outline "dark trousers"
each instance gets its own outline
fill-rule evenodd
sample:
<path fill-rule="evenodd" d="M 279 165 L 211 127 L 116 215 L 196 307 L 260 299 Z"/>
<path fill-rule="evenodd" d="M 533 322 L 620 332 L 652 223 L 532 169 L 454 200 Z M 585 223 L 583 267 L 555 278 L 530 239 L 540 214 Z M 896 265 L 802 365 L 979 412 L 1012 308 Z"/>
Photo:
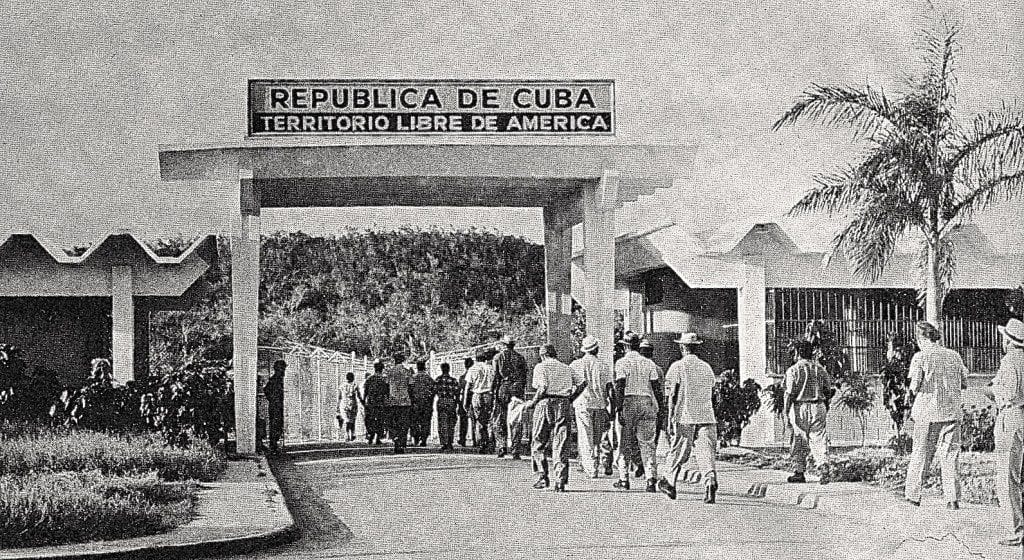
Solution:
<path fill-rule="evenodd" d="M 508 436 L 507 419 L 508 401 L 496 397 L 493 403 L 490 426 L 491 432 L 497 451 L 501 453 L 507 452 L 507 444 Z"/>
<path fill-rule="evenodd" d="M 284 425 L 284 417 L 283 402 L 276 403 L 271 401 L 268 411 L 269 421 L 269 445 L 272 450 L 276 451 L 278 448 L 283 435 Z"/>
<path fill-rule="evenodd" d="M 452 449 L 453 445 L 455 425 L 458 417 L 456 405 L 452 402 L 450 405 L 442 404 L 439 400 L 437 408 L 438 433 L 440 442 L 441 449 Z"/>
<path fill-rule="evenodd" d="M 460 446 L 465 446 L 469 425 L 469 414 L 465 409 L 460 407 L 457 412 L 458 418 L 458 441 Z"/>
<path fill-rule="evenodd" d="M 475 421 L 475 443 L 483 450 L 488 449 L 490 443 L 488 429 L 491 417 L 493 405 L 493 397 L 492 393 L 474 393 L 472 396 L 472 404 Z"/>
<path fill-rule="evenodd" d="M 414 445 L 425 445 L 431 434 L 431 423 L 433 416 L 433 407 L 431 402 L 427 404 L 422 404 L 414 405 L 412 409 L 412 415 L 410 429 Z"/>
<path fill-rule="evenodd" d="M 384 438 L 385 418 L 385 407 L 379 406 L 367 405 L 364 409 L 364 419 L 367 441 L 371 443 L 379 442 Z"/>
<path fill-rule="evenodd" d="M 394 443 L 394 449 L 396 453 L 404 452 L 406 448 L 412 406 L 390 406 L 388 411 L 389 419 L 389 431 Z"/>
<path fill-rule="evenodd" d="M 546 453 L 546 448 L 550 443 L 552 459 L 554 463 L 553 475 L 557 484 L 565 485 L 568 481 L 569 467 L 569 449 L 566 444 L 569 436 L 569 423 L 573 417 L 570 399 L 562 397 L 549 397 L 539 401 L 533 412 L 533 426 L 532 453 L 534 470 L 540 472 L 540 478 L 548 479 L 548 461 Z"/>

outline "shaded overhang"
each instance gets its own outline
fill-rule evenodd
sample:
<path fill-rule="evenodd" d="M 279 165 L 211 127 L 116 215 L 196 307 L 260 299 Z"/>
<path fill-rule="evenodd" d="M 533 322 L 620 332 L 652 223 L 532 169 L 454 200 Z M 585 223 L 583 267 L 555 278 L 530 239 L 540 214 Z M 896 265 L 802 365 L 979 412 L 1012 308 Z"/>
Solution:
<path fill-rule="evenodd" d="M 598 143 L 594 144 L 422 144 L 381 143 L 377 144 L 266 143 L 248 142 L 243 144 L 193 147 L 171 146 L 159 148 L 161 179 L 167 181 L 239 181 L 240 170 L 250 171 L 263 207 L 344 206 L 449 206 L 544 207 L 575 200 L 585 186 L 594 184 L 610 169 L 618 174 L 618 204 L 629 202 L 691 176 L 695 146 Z"/>
<path fill-rule="evenodd" d="M 159 256 L 142 240 L 130 232 L 113 232 L 95 240 L 82 254 L 70 254 L 43 237 L 30 233 L 14 233 L 0 236 L 0 297 L 109 297 L 111 293 L 111 268 L 117 266 L 129 266 L 132 270 L 132 293 L 134 297 L 180 298 L 198 283 L 216 258 L 216 238 L 211 235 L 199 237 L 179 254 L 172 256 Z"/>

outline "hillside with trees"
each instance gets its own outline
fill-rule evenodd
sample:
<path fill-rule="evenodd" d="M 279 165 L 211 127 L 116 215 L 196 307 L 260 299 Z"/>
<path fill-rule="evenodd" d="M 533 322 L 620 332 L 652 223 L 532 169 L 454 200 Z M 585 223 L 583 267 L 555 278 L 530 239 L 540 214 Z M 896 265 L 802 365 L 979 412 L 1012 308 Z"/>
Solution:
<path fill-rule="evenodd" d="M 538 343 L 544 336 L 544 247 L 520 238 L 477 229 L 451 231 L 404 228 L 396 231 L 349 230 L 329 238 L 281 232 L 263 236 L 261 254 L 260 345 L 273 345 L 287 340 L 304 342 L 342 351 L 377 356 L 400 350 L 413 354 L 471 346 L 490 341 L 506 331 L 525 343 Z M 210 288 L 190 310 L 156 312 L 151 319 L 151 341 L 154 364 L 175 365 L 196 357 L 221 358 L 230 357 L 230 244 L 226 238 L 218 238 L 218 260 L 206 275 Z M 186 241 L 174 239 L 158 241 L 153 248 L 159 254 L 175 254 Z"/>

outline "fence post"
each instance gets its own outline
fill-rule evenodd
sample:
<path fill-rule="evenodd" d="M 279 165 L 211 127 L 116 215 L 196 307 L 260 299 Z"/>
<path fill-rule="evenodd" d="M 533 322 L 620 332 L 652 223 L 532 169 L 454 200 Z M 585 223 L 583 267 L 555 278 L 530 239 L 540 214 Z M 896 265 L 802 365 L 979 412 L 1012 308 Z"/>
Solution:
<path fill-rule="evenodd" d="M 317 396 L 318 424 L 317 428 L 318 440 L 323 441 L 323 400 L 321 366 L 322 360 L 320 356 L 314 356 L 316 367 L 315 366 L 317 389 Z"/>
<path fill-rule="evenodd" d="M 429 360 L 429 369 L 431 377 L 436 377 L 435 373 L 437 369 L 438 365 L 436 362 L 436 354 L 434 350 L 431 350 Z"/>

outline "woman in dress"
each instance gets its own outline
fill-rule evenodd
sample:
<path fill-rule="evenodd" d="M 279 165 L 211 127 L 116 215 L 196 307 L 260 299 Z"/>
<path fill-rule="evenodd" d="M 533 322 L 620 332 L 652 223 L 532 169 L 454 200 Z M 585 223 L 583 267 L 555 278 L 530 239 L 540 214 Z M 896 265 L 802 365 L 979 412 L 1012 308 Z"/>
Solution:
<path fill-rule="evenodd" d="M 346 383 L 340 388 L 338 398 L 338 409 L 339 429 L 343 429 L 346 434 L 346 441 L 354 441 L 355 437 L 355 424 L 358 411 L 358 404 L 362 399 L 358 386 L 355 382 L 355 378 L 354 373 L 350 371 L 346 375 Z"/>

